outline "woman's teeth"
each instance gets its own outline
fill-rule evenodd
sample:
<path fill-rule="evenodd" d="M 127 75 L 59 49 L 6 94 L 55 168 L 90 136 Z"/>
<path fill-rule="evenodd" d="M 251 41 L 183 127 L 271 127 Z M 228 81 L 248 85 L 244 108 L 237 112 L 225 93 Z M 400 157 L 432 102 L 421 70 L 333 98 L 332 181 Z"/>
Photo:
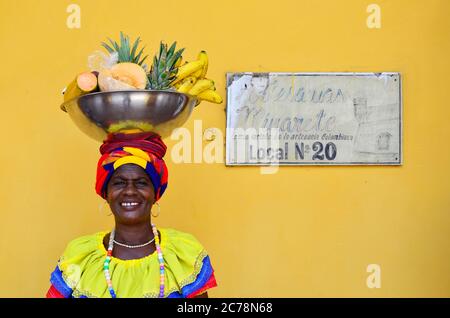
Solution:
<path fill-rule="evenodd" d="M 140 203 L 134 202 L 125 202 L 120 204 L 124 207 L 126 207 L 135 206 L 139 204 Z"/>

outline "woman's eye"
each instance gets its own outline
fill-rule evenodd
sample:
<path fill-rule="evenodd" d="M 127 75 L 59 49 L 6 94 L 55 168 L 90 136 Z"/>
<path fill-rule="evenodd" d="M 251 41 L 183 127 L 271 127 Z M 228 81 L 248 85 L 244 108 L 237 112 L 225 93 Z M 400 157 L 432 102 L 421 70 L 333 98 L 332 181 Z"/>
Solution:
<path fill-rule="evenodd" d="M 141 185 L 147 185 L 147 182 L 145 181 L 138 181 L 138 184 Z"/>
<path fill-rule="evenodd" d="M 126 183 L 123 181 L 116 181 L 112 184 L 115 185 L 122 185 Z"/>

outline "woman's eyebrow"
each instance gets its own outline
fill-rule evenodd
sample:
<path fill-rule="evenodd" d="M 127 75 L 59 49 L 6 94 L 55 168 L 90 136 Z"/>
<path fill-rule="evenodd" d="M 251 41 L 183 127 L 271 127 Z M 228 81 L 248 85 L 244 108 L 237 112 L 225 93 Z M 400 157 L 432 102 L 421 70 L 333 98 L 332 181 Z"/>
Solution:
<path fill-rule="evenodd" d="M 114 176 L 113 179 L 118 179 L 126 181 L 127 180 L 133 180 L 131 181 L 140 180 L 145 180 L 147 181 L 148 179 L 146 177 L 142 176 L 135 178 L 129 178 L 121 176 Z"/>

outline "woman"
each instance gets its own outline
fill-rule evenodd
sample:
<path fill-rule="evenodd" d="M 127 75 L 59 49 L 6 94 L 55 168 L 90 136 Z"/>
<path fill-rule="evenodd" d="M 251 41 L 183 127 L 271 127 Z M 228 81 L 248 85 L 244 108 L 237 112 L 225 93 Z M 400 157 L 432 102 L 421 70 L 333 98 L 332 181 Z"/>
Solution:
<path fill-rule="evenodd" d="M 108 202 L 115 219 L 115 228 L 109 233 L 105 231 L 75 239 L 68 244 L 51 276 L 51 285 L 46 297 L 189 297 L 208 297 L 206 290 L 217 285 L 209 258 L 204 248 L 192 235 L 171 229 L 156 228 L 151 221 L 157 202 L 166 189 L 168 173 L 163 157 L 167 148 L 158 135 L 150 133 L 139 134 L 122 134 L 110 135 L 100 148 L 101 155 L 97 167 L 96 192 Z"/>

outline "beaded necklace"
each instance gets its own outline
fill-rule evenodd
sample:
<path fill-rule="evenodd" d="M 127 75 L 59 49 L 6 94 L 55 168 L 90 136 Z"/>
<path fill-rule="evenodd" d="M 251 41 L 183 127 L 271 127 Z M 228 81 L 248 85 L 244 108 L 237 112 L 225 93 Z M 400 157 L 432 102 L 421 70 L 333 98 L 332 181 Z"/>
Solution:
<path fill-rule="evenodd" d="M 164 298 L 165 274 L 165 270 L 162 252 L 160 247 L 158 233 L 155 225 L 151 224 L 154 236 L 155 244 L 159 263 L 160 273 L 160 285 L 159 298 Z M 106 258 L 104 264 L 104 273 L 108 287 L 110 293 L 112 298 L 116 298 L 116 294 L 113 288 L 109 270 L 109 265 L 112 257 L 112 253 L 114 242 L 115 229 L 113 229 L 110 235 L 108 248 Z"/>

